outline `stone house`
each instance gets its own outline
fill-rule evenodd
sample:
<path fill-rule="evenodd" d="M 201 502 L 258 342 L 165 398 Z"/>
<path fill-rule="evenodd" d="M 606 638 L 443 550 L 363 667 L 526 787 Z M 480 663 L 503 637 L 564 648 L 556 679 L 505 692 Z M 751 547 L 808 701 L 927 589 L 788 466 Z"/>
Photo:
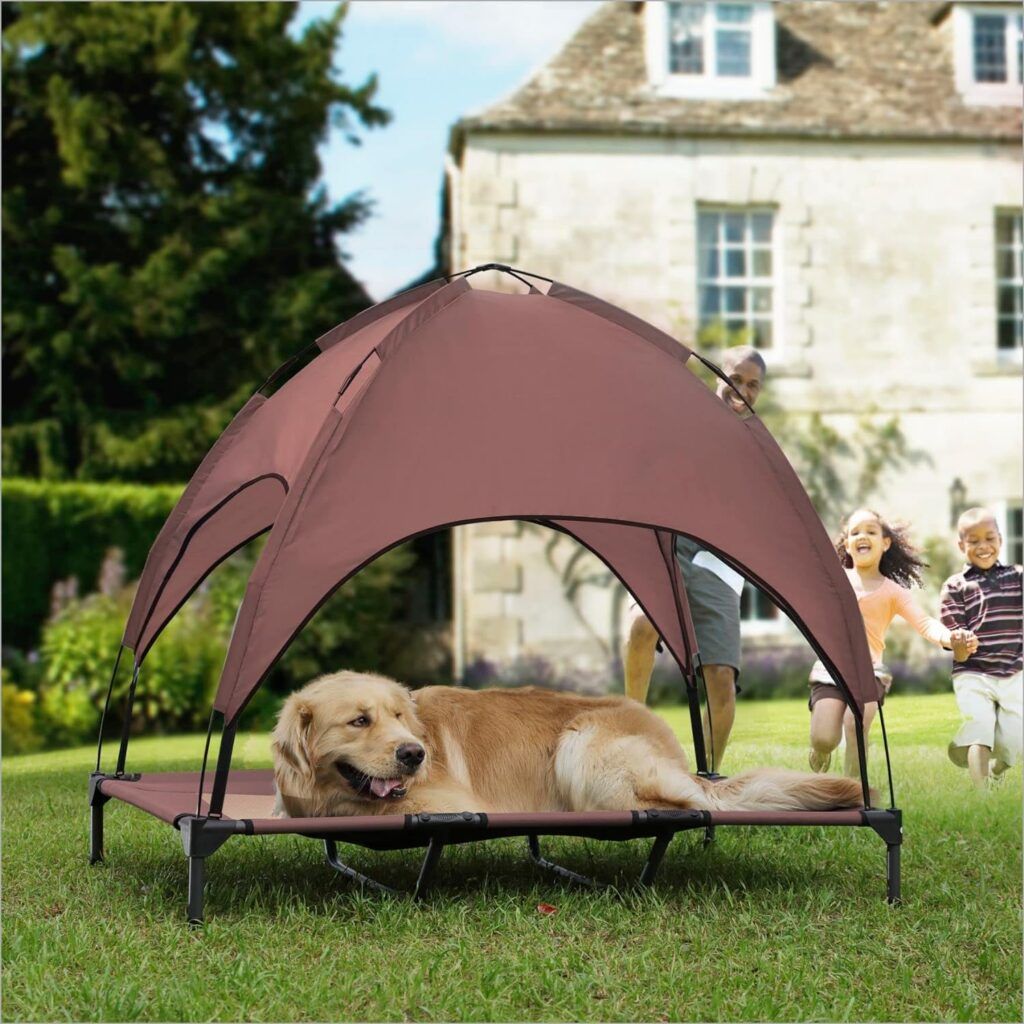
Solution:
<path fill-rule="evenodd" d="M 949 521 L 958 503 L 988 503 L 1002 519 L 1007 558 L 1021 561 L 1021 354 L 1022 350 L 1021 13 L 1018 4 L 901 2 L 685 2 L 609 2 L 597 10 L 555 56 L 509 97 L 453 125 L 446 169 L 445 263 L 452 271 L 491 261 L 507 263 L 598 293 L 701 349 L 749 339 L 766 355 L 771 399 L 795 422 L 816 413 L 843 436 L 854 439 L 861 417 L 899 417 L 899 427 L 918 460 L 885 477 L 872 502 L 954 556 Z M 604 670 L 618 649 L 628 597 L 600 563 L 565 539 L 516 522 L 459 527 L 452 535 L 454 648 L 457 673 L 479 656 L 498 661 L 537 654 L 566 666 Z M 744 597 L 745 644 L 794 643 L 795 630 L 749 584 Z M 485 287 L 515 287 L 495 275 Z"/>

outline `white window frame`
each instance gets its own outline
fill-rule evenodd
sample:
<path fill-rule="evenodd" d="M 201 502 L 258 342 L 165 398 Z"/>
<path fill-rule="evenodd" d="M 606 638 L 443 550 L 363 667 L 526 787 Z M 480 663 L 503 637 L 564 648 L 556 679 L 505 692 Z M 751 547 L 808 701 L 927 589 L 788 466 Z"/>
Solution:
<path fill-rule="evenodd" d="M 751 9 L 751 74 L 747 77 L 716 75 L 715 70 L 717 55 L 713 40 L 717 24 L 716 9 L 721 0 L 705 0 L 703 37 L 705 41 L 704 70 L 702 74 L 671 73 L 669 61 L 669 0 L 649 0 L 644 7 L 645 50 L 649 81 L 660 95 L 679 98 L 711 98 L 740 99 L 761 98 L 776 85 L 775 24 L 772 3 L 767 0 L 735 0 Z M 685 3 L 693 0 L 678 0 Z"/>
<path fill-rule="evenodd" d="M 953 11 L 954 57 L 956 87 L 968 105 L 1021 105 L 1024 89 L 1019 81 L 1020 69 L 1017 41 L 1021 33 L 1021 8 L 1017 3 L 958 4 Z M 1007 82 L 977 82 L 974 78 L 974 19 L 976 15 L 994 15 L 1006 18 L 1006 30 L 1004 36 L 1006 51 Z"/>
<path fill-rule="evenodd" d="M 1005 564 L 1022 564 L 1020 563 L 1011 563 L 1010 558 L 1009 543 L 1011 539 L 1009 533 L 1009 519 L 1011 510 L 1019 510 L 1023 507 L 1021 499 L 1009 499 L 994 504 L 992 507 L 995 514 L 1002 538 L 1002 545 L 999 556 L 1000 561 Z"/>
<path fill-rule="evenodd" d="M 783 349 L 781 332 L 782 314 L 780 227 L 779 211 L 777 207 L 765 204 L 740 205 L 699 203 L 695 211 L 696 258 L 695 293 L 695 332 L 698 336 L 702 329 L 701 288 L 706 284 L 716 287 L 727 287 L 724 283 L 712 284 L 731 280 L 742 281 L 743 288 L 770 287 L 772 305 L 770 317 L 764 318 L 771 322 L 771 344 L 767 347 L 758 349 L 769 364 L 778 359 Z M 705 277 L 702 261 L 702 250 L 699 225 L 701 214 L 743 214 L 747 216 L 755 214 L 766 214 L 772 217 L 771 241 L 769 248 L 771 255 L 771 274 L 769 278 L 753 277 L 748 261 L 747 272 L 742 278 Z M 751 250 L 745 240 L 743 251 L 748 257 Z M 745 318 L 748 325 L 752 318 L 748 309 Z"/>
<path fill-rule="evenodd" d="M 995 345 L 998 361 L 1007 364 L 1022 363 L 1023 346 L 999 347 L 999 322 L 1006 319 L 1014 319 L 1013 315 L 1002 314 L 1000 307 L 1001 291 L 1005 287 L 1017 288 L 1017 301 L 1024 303 L 1024 222 L 1024 209 L 1008 208 L 996 208 L 993 217 L 993 230 L 994 244 L 993 249 L 995 292 Z M 998 222 L 1000 217 L 1017 217 L 1020 227 L 1010 245 L 1000 244 L 998 237 Z M 1017 252 L 1017 276 L 1008 278 L 1000 276 L 1000 254 L 1005 251 Z M 1016 319 L 1021 319 L 1024 313 L 1019 313 Z"/>

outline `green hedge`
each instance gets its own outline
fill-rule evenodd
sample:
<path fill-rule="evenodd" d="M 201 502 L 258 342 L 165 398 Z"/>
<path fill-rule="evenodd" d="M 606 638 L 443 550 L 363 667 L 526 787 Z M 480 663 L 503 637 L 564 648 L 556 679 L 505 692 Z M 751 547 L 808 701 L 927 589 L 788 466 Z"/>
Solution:
<path fill-rule="evenodd" d="M 50 592 L 56 580 L 77 577 L 81 594 L 94 590 L 105 552 L 114 546 L 122 549 L 129 579 L 140 575 L 148 551 L 181 493 L 182 485 L 146 485 L 75 483 L 13 479 L 2 481 L 2 603 L 2 627 L 5 644 L 25 648 L 37 644 L 42 624 L 50 612 Z"/>

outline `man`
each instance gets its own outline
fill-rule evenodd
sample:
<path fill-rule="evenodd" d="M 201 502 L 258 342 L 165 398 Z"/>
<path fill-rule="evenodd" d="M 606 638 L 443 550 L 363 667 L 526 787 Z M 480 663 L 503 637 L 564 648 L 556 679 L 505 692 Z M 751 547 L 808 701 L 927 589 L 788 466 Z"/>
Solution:
<path fill-rule="evenodd" d="M 688 538 L 677 535 L 675 550 L 687 591 L 703 666 L 708 707 L 704 717 L 704 737 L 710 771 L 716 771 L 720 768 L 733 724 L 740 660 L 740 595 L 742 587 L 732 570 Z M 749 346 L 735 346 L 723 352 L 722 367 L 733 387 L 720 380 L 715 394 L 737 415 L 746 416 L 747 408 L 740 396 L 753 408 L 762 390 L 766 374 L 766 365 L 759 351 Z M 626 695 L 642 703 L 646 701 L 659 635 L 638 607 L 630 627 L 624 650 Z"/>

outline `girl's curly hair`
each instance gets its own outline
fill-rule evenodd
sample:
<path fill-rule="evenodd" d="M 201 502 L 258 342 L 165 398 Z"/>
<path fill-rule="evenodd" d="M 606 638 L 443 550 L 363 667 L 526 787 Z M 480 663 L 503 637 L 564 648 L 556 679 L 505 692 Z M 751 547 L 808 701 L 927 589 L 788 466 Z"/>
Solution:
<path fill-rule="evenodd" d="M 883 530 L 883 537 L 889 538 L 891 542 L 889 549 L 883 553 L 878 567 L 882 575 L 905 587 L 922 586 L 922 571 L 930 565 L 920 557 L 920 551 L 910 540 L 908 527 L 902 523 L 891 524 L 871 508 L 857 508 L 842 521 L 840 533 L 835 542 L 835 548 L 844 568 L 853 568 L 853 561 L 846 548 L 849 531 L 849 523 L 858 512 L 867 512 L 877 520 Z"/>

